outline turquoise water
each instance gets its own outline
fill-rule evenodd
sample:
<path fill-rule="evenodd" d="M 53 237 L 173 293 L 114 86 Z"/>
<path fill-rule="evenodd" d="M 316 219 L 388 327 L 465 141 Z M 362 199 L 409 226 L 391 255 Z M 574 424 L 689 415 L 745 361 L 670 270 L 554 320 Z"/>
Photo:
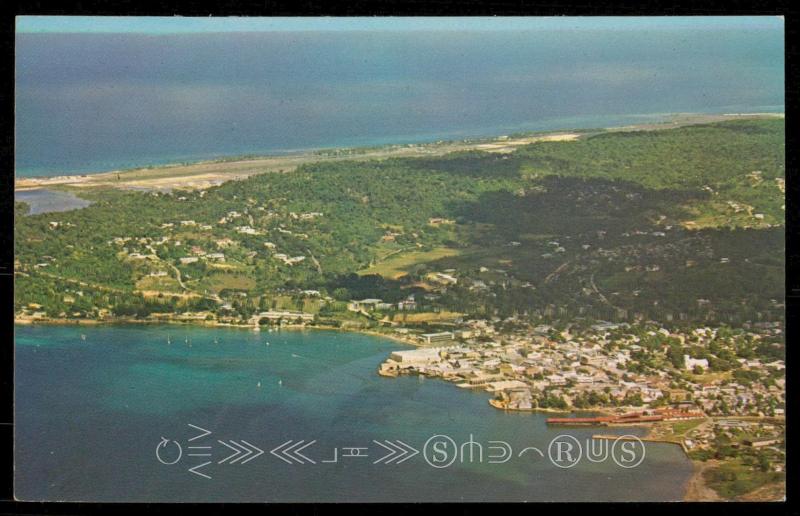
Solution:
<path fill-rule="evenodd" d="M 389 379 L 376 375 L 376 366 L 401 344 L 364 335 L 322 331 L 256 333 L 244 330 L 206 329 L 170 326 L 60 327 L 20 326 L 16 327 L 15 386 L 15 496 L 23 500 L 144 501 L 511 501 L 680 500 L 692 466 L 677 446 L 648 444 L 641 465 L 625 470 L 609 459 L 595 464 L 583 459 L 571 469 L 561 469 L 531 451 L 518 455 L 525 447 L 537 447 L 546 454 L 549 442 L 561 433 L 584 440 L 597 430 L 548 428 L 541 414 L 506 414 L 487 405 L 488 394 L 464 390 L 442 381 L 412 377 Z M 420 452 L 434 435 L 446 435 L 460 445 L 472 438 L 485 448 L 480 460 L 465 453 L 448 468 L 434 468 L 421 453 L 399 464 L 372 463 L 389 452 L 372 441 L 399 440 Z M 268 452 L 290 440 L 316 443 L 300 451 L 316 463 L 288 464 Z M 267 452 L 245 463 L 218 463 L 233 452 L 218 441 L 251 444 Z M 489 441 L 505 441 L 514 452 L 506 463 L 489 463 Z M 208 457 L 188 457 L 190 444 L 212 447 L 193 452 L 212 454 Z M 345 457 L 347 448 L 360 448 L 368 457 Z M 161 450 L 163 465 L 155 454 L 162 437 L 169 443 Z M 188 424 L 213 432 L 193 441 L 188 440 L 203 433 Z M 200 477 L 187 469 L 210 462 L 196 470 L 212 478 Z"/>
<path fill-rule="evenodd" d="M 505 134 L 516 131 L 614 126 L 653 120 L 661 114 L 784 111 L 784 41 L 782 24 L 736 28 L 704 27 L 654 29 L 649 22 L 638 28 L 592 30 L 446 31 L 378 32 L 365 31 L 174 34 L 16 34 L 15 169 L 17 176 L 73 174 L 245 154 L 274 153 L 298 149 L 402 143 Z"/>

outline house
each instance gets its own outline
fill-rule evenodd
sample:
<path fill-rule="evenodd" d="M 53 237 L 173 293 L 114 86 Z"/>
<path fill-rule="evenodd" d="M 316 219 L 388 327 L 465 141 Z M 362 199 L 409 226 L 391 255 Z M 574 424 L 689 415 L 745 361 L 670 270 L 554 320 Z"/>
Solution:
<path fill-rule="evenodd" d="M 417 306 L 413 293 L 404 300 L 398 302 L 397 306 L 398 310 L 416 310 Z"/>
<path fill-rule="evenodd" d="M 277 259 L 283 262 L 287 265 L 294 265 L 301 262 L 305 260 L 305 256 L 288 257 L 288 255 L 281 253 L 277 253 L 272 256 Z"/>
<path fill-rule="evenodd" d="M 433 218 L 429 218 L 429 225 L 436 226 L 437 226 L 445 224 L 454 224 L 454 221 L 452 220 L 440 217 L 431 217 Z"/>
<path fill-rule="evenodd" d="M 432 273 L 427 276 L 430 280 L 444 285 L 457 284 L 458 280 L 453 275 L 437 272 L 436 273 Z"/>
<path fill-rule="evenodd" d="M 382 299 L 368 298 L 367 299 L 351 301 L 348 305 L 348 309 L 352 311 L 367 310 L 374 310 L 377 306 L 379 304 L 383 303 Z"/>
<path fill-rule="evenodd" d="M 257 230 L 249 226 L 239 226 L 235 228 L 238 233 L 252 235 L 257 235 L 262 234 Z"/>
<path fill-rule="evenodd" d="M 705 370 L 709 368 L 709 364 L 707 359 L 693 359 L 688 355 L 684 355 L 684 365 L 686 370 L 691 370 L 698 366 Z"/>

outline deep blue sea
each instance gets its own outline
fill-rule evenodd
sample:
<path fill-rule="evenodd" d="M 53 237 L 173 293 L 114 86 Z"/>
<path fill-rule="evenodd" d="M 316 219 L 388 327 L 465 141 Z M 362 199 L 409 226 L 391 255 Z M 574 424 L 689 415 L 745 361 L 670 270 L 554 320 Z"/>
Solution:
<path fill-rule="evenodd" d="M 680 500 L 693 467 L 678 446 L 649 443 L 638 467 L 622 468 L 613 459 L 625 464 L 622 451 L 590 462 L 587 439 L 599 430 L 547 427 L 544 414 L 505 413 L 489 406 L 487 393 L 462 389 L 442 381 L 415 377 L 383 378 L 375 370 L 391 351 L 403 347 L 392 341 L 363 335 L 325 331 L 254 332 L 240 329 L 208 329 L 171 326 L 17 326 L 15 348 L 15 497 L 24 500 L 96 501 L 221 501 L 232 502 L 279 501 L 585 501 Z M 559 467 L 548 460 L 550 442 L 580 441 L 583 456 L 573 447 L 573 467 Z M 286 460 L 270 453 L 301 453 Z M 619 432 L 640 433 L 640 429 L 613 429 Z M 407 452 L 388 450 L 405 444 Z"/>
<path fill-rule="evenodd" d="M 653 120 L 670 113 L 701 112 L 779 112 L 784 110 L 784 31 L 773 28 L 633 29 L 621 30 L 562 30 L 473 32 L 299 32 L 171 34 L 16 34 L 16 174 L 22 176 L 84 173 L 234 155 L 276 153 L 311 148 L 417 142 L 506 134 L 515 131 L 613 126 Z"/>

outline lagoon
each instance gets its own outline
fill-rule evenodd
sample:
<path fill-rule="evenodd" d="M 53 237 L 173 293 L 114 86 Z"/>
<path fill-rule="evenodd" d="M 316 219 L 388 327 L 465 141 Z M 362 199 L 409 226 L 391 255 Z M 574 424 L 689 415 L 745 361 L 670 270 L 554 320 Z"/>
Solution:
<path fill-rule="evenodd" d="M 81 198 L 70 192 L 44 189 L 32 189 L 15 191 L 15 202 L 24 202 L 30 206 L 29 214 L 33 215 L 43 213 L 60 212 L 83 208 L 89 206 L 92 202 Z"/>

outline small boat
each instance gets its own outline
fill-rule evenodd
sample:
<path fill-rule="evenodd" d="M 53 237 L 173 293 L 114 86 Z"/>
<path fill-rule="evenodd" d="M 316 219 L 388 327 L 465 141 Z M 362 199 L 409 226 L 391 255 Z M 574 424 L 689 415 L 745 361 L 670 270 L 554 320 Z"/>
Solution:
<path fill-rule="evenodd" d="M 260 388 L 261 388 L 261 383 L 259 380 L 257 383 L 257 387 Z"/>
<path fill-rule="evenodd" d="M 214 339 L 214 344 L 218 344 L 219 343 L 217 338 Z"/>
<path fill-rule="evenodd" d="M 281 386 L 282 386 L 282 380 L 279 379 L 278 381 L 278 385 Z"/>
<path fill-rule="evenodd" d="M 270 343 L 267 341 L 265 342 L 266 346 L 270 346 Z"/>
<path fill-rule="evenodd" d="M 167 343 L 168 345 L 171 344 L 171 340 L 169 336 L 167 338 Z"/>
<path fill-rule="evenodd" d="M 84 342 L 86 340 L 86 336 L 85 334 L 81 334 L 81 338 Z"/>

